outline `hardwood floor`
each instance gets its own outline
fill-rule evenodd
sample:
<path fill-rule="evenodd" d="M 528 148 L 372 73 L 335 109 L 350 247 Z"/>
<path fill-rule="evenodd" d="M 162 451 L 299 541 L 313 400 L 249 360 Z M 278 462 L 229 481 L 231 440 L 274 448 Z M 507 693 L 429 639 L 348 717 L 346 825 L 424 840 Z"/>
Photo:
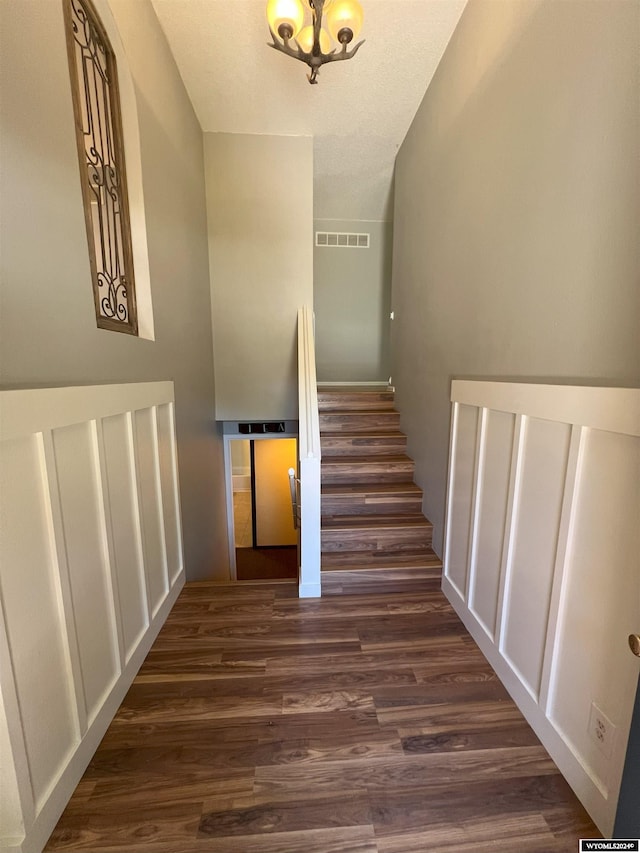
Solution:
<path fill-rule="evenodd" d="M 319 600 L 297 600 L 295 584 L 187 585 L 176 604 L 50 840 L 46 851 L 108 851 L 126 853 L 487 853 L 576 853 L 578 837 L 598 837 L 597 831 L 432 579 L 403 581 L 378 593 L 327 596 Z"/>
<path fill-rule="evenodd" d="M 297 579 L 298 575 L 298 556 L 296 546 L 284 546 L 282 547 L 250 548 L 236 548 L 236 575 L 238 580 L 243 581 L 268 580 Z"/>

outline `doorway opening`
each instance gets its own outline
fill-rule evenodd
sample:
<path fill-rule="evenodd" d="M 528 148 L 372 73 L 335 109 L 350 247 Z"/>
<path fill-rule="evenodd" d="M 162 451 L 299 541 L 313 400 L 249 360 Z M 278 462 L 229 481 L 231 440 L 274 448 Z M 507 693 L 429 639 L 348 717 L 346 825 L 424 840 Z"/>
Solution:
<path fill-rule="evenodd" d="M 297 442 L 295 438 L 234 438 L 229 440 L 229 460 L 231 471 L 233 530 L 233 551 L 235 558 L 235 576 L 237 580 L 297 579 L 298 573 L 298 532 L 294 527 L 290 493 L 288 470 L 297 468 Z"/>

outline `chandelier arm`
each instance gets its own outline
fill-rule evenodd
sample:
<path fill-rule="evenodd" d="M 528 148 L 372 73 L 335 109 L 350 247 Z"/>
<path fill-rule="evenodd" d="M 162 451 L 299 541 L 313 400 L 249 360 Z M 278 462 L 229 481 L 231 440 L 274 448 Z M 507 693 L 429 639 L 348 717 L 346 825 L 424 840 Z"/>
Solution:
<path fill-rule="evenodd" d="M 304 55 L 299 55 L 296 51 L 281 44 L 277 44 L 267 43 L 267 46 L 275 49 L 282 52 L 286 55 L 304 62 L 307 62 Z"/>
<path fill-rule="evenodd" d="M 344 45 L 342 51 L 338 52 L 335 50 L 328 54 L 321 54 L 321 64 L 330 62 L 350 59 L 356 54 L 360 47 L 367 41 L 363 39 L 355 45 L 353 47 L 350 51 L 346 51 L 348 46 Z"/>
<path fill-rule="evenodd" d="M 293 58 L 303 62 L 309 66 L 312 72 L 307 77 L 311 84 L 317 84 L 317 77 L 321 66 L 329 62 L 347 60 L 353 57 L 366 40 L 359 41 L 351 50 L 347 50 L 347 43 L 343 44 L 342 50 L 338 52 L 336 49 L 327 54 L 321 53 L 314 55 L 313 50 L 309 52 L 305 52 L 296 41 L 296 48 L 294 49 L 290 44 L 288 39 L 281 41 L 270 28 L 273 43 L 267 43 L 267 45 Z"/>
<path fill-rule="evenodd" d="M 295 49 L 291 47 L 288 40 L 282 41 L 270 30 L 273 41 L 273 43 L 267 43 L 267 46 L 271 47 L 280 51 L 291 57 L 309 64 L 308 58 L 312 55 L 304 52 L 296 41 L 296 47 Z"/>
<path fill-rule="evenodd" d="M 320 68 L 323 64 L 334 61 L 347 60 L 354 56 L 365 40 L 363 40 L 357 44 L 348 53 L 346 43 L 343 47 L 343 50 L 339 52 L 333 51 L 329 54 L 320 54 L 320 56 L 311 56 L 311 61 L 305 59 L 311 70 L 311 74 L 307 75 L 308 82 L 312 84 L 317 84 L 317 79 Z M 304 56 L 310 56 L 308 53 Z"/>
<path fill-rule="evenodd" d="M 296 49 L 292 48 L 287 41 L 283 42 L 279 40 L 272 30 L 271 32 L 273 43 L 267 43 L 268 46 L 278 50 L 293 58 L 297 59 L 304 62 L 312 67 L 321 65 L 330 62 L 344 60 L 352 58 L 366 40 L 360 40 L 350 51 L 345 44 L 340 52 L 335 49 L 327 54 L 321 53 L 317 56 L 313 56 L 312 52 L 305 53 L 296 41 Z"/>

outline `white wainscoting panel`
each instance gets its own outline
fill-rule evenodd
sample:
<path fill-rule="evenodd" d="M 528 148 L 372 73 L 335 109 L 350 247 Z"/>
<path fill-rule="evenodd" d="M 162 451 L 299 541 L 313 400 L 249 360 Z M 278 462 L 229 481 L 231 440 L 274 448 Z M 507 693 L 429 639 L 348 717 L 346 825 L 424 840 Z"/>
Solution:
<path fill-rule="evenodd" d="M 502 563 L 506 516 L 508 503 L 512 450 L 515 432 L 515 416 L 504 412 L 486 411 L 484 418 L 483 440 L 480 449 L 481 459 L 478 473 L 476 550 L 472 556 L 472 580 L 469 596 L 470 606 L 490 638 L 494 638 L 496 628 L 500 590 L 500 568 Z"/>
<path fill-rule="evenodd" d="M 40 853 L 184 582 L 174 422 L 173 383 L 159 383 L 0 392 L 0 538 L 3 544 L 0 571 L 0 781 L 0 849 L 17 853 Z"/>
<path fill-rule="evenodd" d="M 104 702 L 106 693 L 111 690 L 119 675 L 118 642 L 114 608 L 114 597 L 110 581 L 102 493 L 96 477 L 97 451 L 93 421 L 55 429 L 52 433 L 61 517 L 61 529 L 71 596 L 69 604 L 73 614 L 74 638 L 79 654 L 82 697 L 88 727 Z"/>
<path fill-rule="evenodd" d="M 452 527 L 456 532 L 456 536 L 447 542 L 447 553 L 449 557 L 449 578 L 461 596 L 466 596 L 469 571 L 470 528 L 472 509 L 474 477 L 476 466 L 476 449 L 478 426 L 478 412 L 476 408 L 460 405 L 454 415 L 456 422 L 455 439 L 452 443 L 451 458 L 451 474 L 454 486 L 450 493 L 449 514 L 452 520 Z"/>
<path fill-rule="evenodd" d="M 10 665 L 13 670 L 13 684 L 7 684 L 6 690 L 14 692 L 20 708 L 24 755 L 29 771 L 29 787 L 35 802 L 40 800 L 59 775 L 69 755 L 81 739 L 68 651 L 68 642 L 61 605 L 59 569 L 53 541 L 41 436 L 33 436 L 14 438 L 3 445 L 0 496 L 2 511 L 2 603 Z M 10 719 L 13 728 L 17 721 Z"/>
<path fill-rule="evenodd" d="M 627 647 L 628 635 L 640 631 L 640 390 L 461 381 L 452 382 L 453 407 L 443 589 L 605 837 L 613 827 L 640 664 Z M 604 744 L 594 733 L 594 713 L 605 717 L 608 730 Z"/>
<path fill-rule="evenodd" d="M 172 585 L 182 569 L 182 552 L 181 529 L 178 500 L 177 481 L 177 460 L 175 452 L 175 442 L 173 412 L 172 406 L 165 404 L 156 408 L 161 491 L 162 495 L 164 529 L 169 579 Z"/>
<path fill-rule="evenodd" d="M 162 515 L 161 492 L 155 409 L 145 409 L 134 412 L 136 455 L 138 478 L 138 489 L 141 511 L 144 549 L 148 558 L 147 585 L 151 615 L 153 617 L 164 600 L 168 587 L 168 573 L 166 547 Z"/>
<path fill-rule="evenodd" d="M 585 428 L 578 471 L 571 545 L 565 564 L 560 618 L 555 642 L 559 652 L 556 665 L 551 673 L 548 707 L 549 717 L 584 765 L 589 768 L 598 787 L 607 795 L 614 781 L 611 769 L 625 760 L 626 735 L 630 724 L 629 690 L 619 690 L 619 681 L 626 681 L 632 688 L 637 669 L 626 645 L 627 635 L 639 632 L 638 587 L 640 580 L 640 522 L 639 501 L 640 479 L 640 441 L 634 437 Z M 588 735 L 590 704 L 592 700 L 618 728 L 608 751 Z M 580 607 L 570 606 L 575 601 L 581 601 Z M 603 624 L 614 629 L 602 631 Z M 592 643 L 595 632 L 598 642 Z"/>
<path fill-rule="evenodd" d="M 149 624 L 144 565 L 135 471 L 132 426 L 130 412 L 102 419 L 102 429 L 113 554 L 117 578 L 118 598 L 124 657 L 128 661 Z"/>
<path fill-rule="evenodd" d="M 502 614 L 503 621 L 500 644 L 502 653 L 536 699 L 539 693 L 544 649 L 550 602 L 570 433 L 569 425 L 528 417 L 522 427 L 524 431 L 519 459 L 520 473 L 515 501 L 510 558 L 506 568 L 506 584 Z M 538 605 L 534 608 L 530 605 L 533 600 Z"/>

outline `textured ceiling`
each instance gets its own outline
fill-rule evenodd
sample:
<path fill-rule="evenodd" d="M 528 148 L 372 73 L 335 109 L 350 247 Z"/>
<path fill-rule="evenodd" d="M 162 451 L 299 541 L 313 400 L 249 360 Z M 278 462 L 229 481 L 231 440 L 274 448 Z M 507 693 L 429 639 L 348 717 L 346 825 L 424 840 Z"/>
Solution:
<path fill-rule="evenodd" d="M 361 219 L 388 219 L 394 159 L 463 10 L 467 0 L 361 0 L 365 16 L 361 37 L 367 40 L 355 59 L 322 67 L 318 85 L 310 86 L 306 78 L 308 67 L 268 47 L 269 34 L 265 17 L 266 0 L 152 0 L 204 132 L 313 136 L 314 140 L 314 211 L 316 218 Z"/>

